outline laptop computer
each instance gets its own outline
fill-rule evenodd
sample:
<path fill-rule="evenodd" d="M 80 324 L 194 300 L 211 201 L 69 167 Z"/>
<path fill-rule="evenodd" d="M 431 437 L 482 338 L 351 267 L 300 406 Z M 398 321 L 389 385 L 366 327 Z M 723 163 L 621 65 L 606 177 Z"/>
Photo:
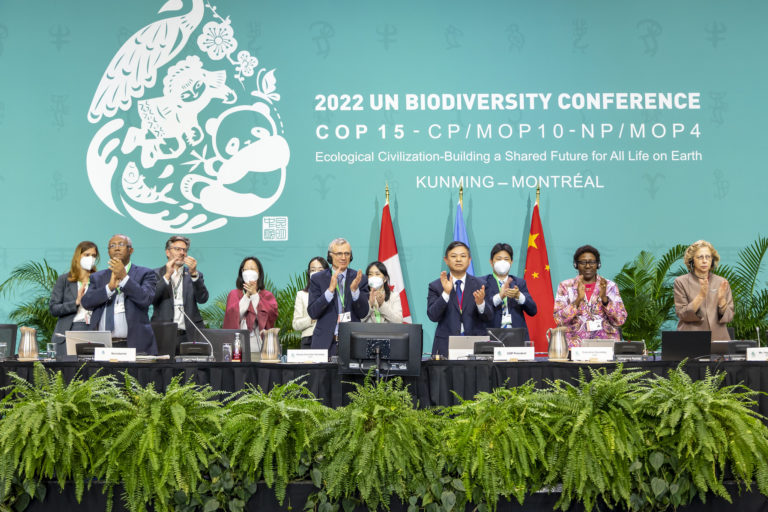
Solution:
<path fill-rule="evenodd" d="M 490 336 L 458 336 L 449 336 L 448 341 L 448 359 L 450 360 L 465 359 L 474 354 L 475 342 L 486 342 L 490 341 Z"/>
<path fill-rule="evenodd" d="M 524 347 L 527 333 L 527 328 L 488 328 L 487 331 L 489 334 L 491 340 L 502 342 L 505 347 Z"/>
<path fill-rule="evenodd" d="M 662 331 L 662 361 L 680 361 L 684 359 L 696 359 L 703 356 L 708 357 L 711 353 L 711 331 Z"/>
<path fill-rule="evenodd" d="M 67 356 L 77 356 L 77 345 L 87 345 L 85 346 L 80 348 L 82 354 L 84 347 L 92 356 L 93 350 L 97 347 L 112 347 L 111 331 L 65 331 L 66 353 Z"/>
<path fill-rule="evenodd" d="M 213 355 L 216 362 L 223 362 L 223 343 L 230 343 L 234 350 L 234 341 L 236 333 L 240 333 L 242 362 L 252 362 L 249 332 L 244 329 L 211 329 L 207 328 L 200 330 L 210 342 L 213 348 Z M 187 331 L 188 340 L 200 343 L 206 343 L 197 331 Z"/>

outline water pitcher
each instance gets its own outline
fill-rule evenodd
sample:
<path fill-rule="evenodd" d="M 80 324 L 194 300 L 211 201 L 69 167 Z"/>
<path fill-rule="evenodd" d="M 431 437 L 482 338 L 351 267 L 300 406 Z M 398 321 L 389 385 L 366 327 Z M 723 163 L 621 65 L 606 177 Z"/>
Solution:
<path fill-rule="evenodd" d="M 278 336 L 280 328 L 264 329 L 260 333 L 262 341 L 261 358 L 261 362 L 275 362 L 279 361 L 282 354 L 282 351 Z"/>
<path fill-rule="evenodd" d="M 567 328 L 565 327 L 549 328 L 546 334 L 549 346 L 548 351 L 548 356 L 550 360 L 567 360 L 568 348 L 565 333 L 566 335 Z"/>
<path fill-rule="evenodd" d="M 18 360 L 25 361 L 37 360 L 38 356 L 38 348 L 36 334 L 36 329 L 28 327 L 20 327 L 21 335 L 21 340 L 18 352 Z"/>

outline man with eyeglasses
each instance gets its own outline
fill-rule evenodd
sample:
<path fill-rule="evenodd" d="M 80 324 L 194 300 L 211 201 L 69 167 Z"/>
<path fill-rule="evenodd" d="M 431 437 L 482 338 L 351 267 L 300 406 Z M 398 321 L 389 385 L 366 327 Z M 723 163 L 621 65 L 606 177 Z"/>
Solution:
<path fill-rule="evenodd" d="M 132 241 L 127 235 L 117 234 L 110 239 L 108 246 L 109 257 L 108 268 L 91 275 L 89 288 L 81 300 L 82 307 L 93 311 L 91 319 L 91 330 L 112 331 L 113 346 L 124 346 L 136 348 L 136 352 L 157 355 L 156 341 L 149 321 L 148 310 L 155 294 L 157 276 L 151 269 L 133 264 L 130 259 L 133 252 Z"/>
<path fill-rule="evenodd" d="M 209 295 L 202 274 L 198 269 L 196 259 L 189 255 L 190 241 L 187 237 L 176 235 L 168 239 L 165 246 L 167 261 L 165 265 L 156 269 L 157 285 L 153 303 L 154 308 L 151 322 L 176 322 L 178 331 L 177 343 L 187 342 L 187 330 L 195 331 L 194 327 L 187 324 L 191 321 L 200 329 L 206 328 L 197 305 L 207 302 Z"/>
<path fill-rule="evenodd" d="M 619 327 L 626 321 L 627 313 L 616 284 L 597 274 L 601 264 L 599 251 L 590 245 L 584 245 L 576 250 L 573 257 L 573 264 L 579 276 L 560 282 L 555 300 L 554 317 L 557 324 L 567 328 L 566 337 L 569 348 L 581 346 L 581 342 L 586 339 L 620 339 Z"/>
<path fill-rule="evenodd" d="M 311 349 L 329 349 L 329 356 L 336 355 L 338 347 L 338 324 L 345 322 L 359 322 L 368 315 L 369 289 L 366 276 L 360 271 L 348 268 L 353 258 L 351 247 L 348 241 L 342 238 L 332 240 L 328 247 L 327 260 L 332 268 L 315 273 L 311 276 L 307 309 L 309 316 L 317 321 L 312 337 Z"/>

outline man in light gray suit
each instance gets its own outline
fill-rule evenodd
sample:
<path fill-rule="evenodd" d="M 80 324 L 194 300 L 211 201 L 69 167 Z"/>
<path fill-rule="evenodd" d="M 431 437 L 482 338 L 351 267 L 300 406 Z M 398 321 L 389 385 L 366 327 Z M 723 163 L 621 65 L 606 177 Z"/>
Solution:
<path fill-rule="evenodd" d="M 155 269 L 157 280 L 156 292 L 153 301 L 154 310 L 151 318 L 152 322 L 176 322 L 178 330 L 178 343 L 187 341 L 187 331 L 195 331 L 195 327 L 188 325 L 191 320 L 199 329 L 206 328 L 197 305 L 207 302 L 209 293 L 205 285 L 203 275 L 197 268 L 197 261 L 189 255 L 190 240 L 183 236 L 171 236 L 166 243 L 166 251 L 167 263 L 162 267 Z"/>

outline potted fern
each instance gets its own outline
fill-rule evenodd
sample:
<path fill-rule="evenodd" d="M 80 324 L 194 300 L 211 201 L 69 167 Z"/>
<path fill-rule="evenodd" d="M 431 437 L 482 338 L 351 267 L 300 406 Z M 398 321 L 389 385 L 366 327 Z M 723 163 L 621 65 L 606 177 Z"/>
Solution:
<path fill-rule="evenodd" d="M 51 291 L 58 278 L 58 272 L 48 264 L 44 258 L 42 262 L 30 261 L 15 267 L 8 278 L 0 284 L 0 295 L 12 298 L 17 305 L 9 314 L 9 320 L 37 329 L 38 342 L 41 346 L 52 338 L 57 320 L 49 311 L 49 306 Z M 23 303 L 18 299 L 26 294 L 27 299 Z"/>

